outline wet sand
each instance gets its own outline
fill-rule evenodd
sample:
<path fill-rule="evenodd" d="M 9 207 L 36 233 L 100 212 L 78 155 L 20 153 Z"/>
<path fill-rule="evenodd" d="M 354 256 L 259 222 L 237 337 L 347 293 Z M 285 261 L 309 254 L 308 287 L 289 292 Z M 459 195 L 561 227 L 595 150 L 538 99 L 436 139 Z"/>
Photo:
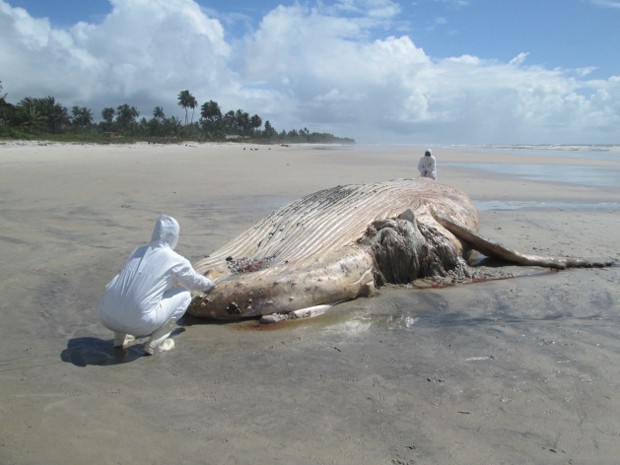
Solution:
<path fill-rule="evenodd" d="M 113 351 L 110 333 L 97 322 L 97 307 L 105 286 L 134 247 L 148 240 L 158 213 L 172 214 L 182 224 L 178 251 L 195 262 L 284 203 L 324 187 L 415 176 L 417 161 L 424 148 L 301 147 L 184 144 L 178 145 L 98 146 L 0 143 L 0 313 L 0 463 L 7 464 L 342 464 L 616 464 L 620 455 L 620 267 L 553 272 L 529 267 L 520 278 L 437 289 L 384 288 L 378 297 L 347 302 L 324 317 L 258 329 L 251 323 L 215 324 L 188 319 L 172 352 L 143 358 L 140 344 L 126 351 Z M 620 187 L 556 180 L 535 181 L 511 172 L 510 165 L 565 164 L 605 170 L 617 177 L 620 162 L 612 160 L 548 159 L 520 154 L 436 150 L 440 180 L 465 190 L 481 207 L 481 232 L 525 253 L 620 257 Z M 479 169 L 486 163 L 504 166 L 500 171 Z"/>

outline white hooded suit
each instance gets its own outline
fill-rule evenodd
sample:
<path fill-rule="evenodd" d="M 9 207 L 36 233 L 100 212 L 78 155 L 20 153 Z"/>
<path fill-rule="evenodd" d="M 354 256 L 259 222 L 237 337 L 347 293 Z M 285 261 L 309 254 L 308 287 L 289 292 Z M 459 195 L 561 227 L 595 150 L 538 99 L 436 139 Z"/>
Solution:
<path fill-rule="evenodd" d="M 100 308 L 100 319 L 105 326 L 115 332 L 139 336 L 149 336 L 169 321 L 176 321 L 184 314 L 191 300 L 191 294 L 187 289 L 208 292 L 215 286 L 211 280 L 195 272 L 189 261 L 174 251 L 179 237 L 179 225 L 174 218 L 162 214 L 155 224 L 151 242 L 136 249 L 130 256 L 122 271 L 108 283 L 103 301 Z"/>
<path fill-rule="evenodd" d="M 418 169 L 422 177 L 429 177 L 435 180 L 437 179 L 436 158 L 432 154 L 431 150 L 429 148 L 424 155 L 420 159 L 418 165 Z"/>

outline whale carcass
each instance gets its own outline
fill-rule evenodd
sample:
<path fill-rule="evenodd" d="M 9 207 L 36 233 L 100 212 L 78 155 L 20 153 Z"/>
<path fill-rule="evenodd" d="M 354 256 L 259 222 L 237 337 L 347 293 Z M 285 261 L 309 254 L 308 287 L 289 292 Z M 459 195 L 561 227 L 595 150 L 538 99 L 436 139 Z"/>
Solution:
<path fill-rule="evenodd" d="M 308 195 L 277 210 L 195 265 L 195 269 L 215 281 L 216 287 L 210 294 L 195 296 L 188 310 L 192 316 L 223 320 L 230 320 L 273 314 L 285 314 L 309 307 L 373 295 L 377 287 L 386 283 L 403 284 L 422 278 L 444 277 L 454 273 L 466 273 L 468 260 L 473 250 L 516 264 L 542 266 L 555 268 L 605 266 L 611 264 L 611 260 L 594 260 L 566 257 L 548 257 L 520 254 L 478 234 L 478 214 L 469 197 L 458 189 L 424 178 L 339 186 Z"/>

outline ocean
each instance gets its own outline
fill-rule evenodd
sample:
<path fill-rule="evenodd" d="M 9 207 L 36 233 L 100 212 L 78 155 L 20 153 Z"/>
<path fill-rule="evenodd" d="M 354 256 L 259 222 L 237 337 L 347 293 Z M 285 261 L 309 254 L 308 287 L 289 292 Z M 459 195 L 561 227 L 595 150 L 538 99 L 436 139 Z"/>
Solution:
<path fill-rule="evenodd" d="M 620 145 L 482 145 L 478 146 L 466 145 L 449 145 L 440 150 L 453 150 L 463 152 L 470 151 L 529 156 L 534 156 L 549 159 L 551 163 L 513 163 L 509 164 L 497 163 L 451 162 L 445 161 L 442 165 L 462 169 L 474 169 L 478 171 L 486 171 L 501 175 L 504 174 L 534 181 L 571 184 L 589 187 L 607 188 L 615 190 L 620 188 Z M 589 160 L 600 162 L 590 166 L 582 161 Z M 550 160 L 561 158 L 567 162 L 560 164 Z M 618 165 L 611 163 L 602 167 L 601 162 L 618 162 Z"/>

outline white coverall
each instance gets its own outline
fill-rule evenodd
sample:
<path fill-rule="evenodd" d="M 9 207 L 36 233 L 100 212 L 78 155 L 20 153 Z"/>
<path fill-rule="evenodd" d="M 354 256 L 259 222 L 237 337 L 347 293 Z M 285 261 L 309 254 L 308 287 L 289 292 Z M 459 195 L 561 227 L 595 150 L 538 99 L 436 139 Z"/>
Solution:
<path fill-rule="evenodd" d="M 185 312 L 191 300 L 191 294 L 187 289 L 210 292 L 215 284 L 209 279 L 195 272 L 189 261 L 174 251 L 178 240 L 180 228 L 178 222 L 172 217 L 161 215 L 156 222 L 150 243 L 134 250 L 120 273 L 107 284 L 104 298 L 100 308 L 100 318 L 103 324 L 115 333 L 115 346 L 121 346 L 126 334 L 137 336 L 151 336 L 151 346 L 150 351 L 145 348 L 148 353 L 167 338 L 174 328 L 175 323 Z"/>
<path fill-rule="evenodd" d="M 434 156 L 432 155 L 430 149 L 425 152 L 431 155 L 425 155 L 420 158 L 418 166 L 418 169 L 422 177 L 429 177 L 435 180 L 437 179 L 436 160 Z"/>

